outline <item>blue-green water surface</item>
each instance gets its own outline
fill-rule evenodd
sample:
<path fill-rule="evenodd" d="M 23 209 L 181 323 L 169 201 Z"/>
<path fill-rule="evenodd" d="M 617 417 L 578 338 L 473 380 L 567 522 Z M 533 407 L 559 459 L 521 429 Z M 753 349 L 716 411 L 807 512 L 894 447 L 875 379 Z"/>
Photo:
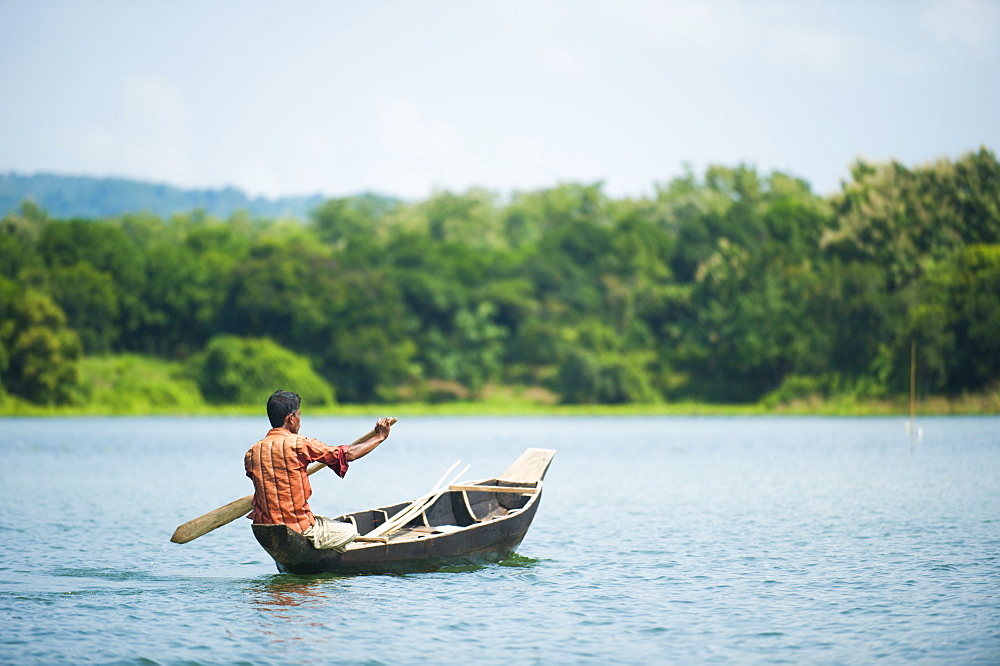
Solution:
<path fill-rule="evenodd" d="M 804 663 L 1000 663 L 1000 418 L 923 418 L 923 438 L 911 446 L 901 419 L 620 417 L 403 418 L 385 445 L 353 465 L 345 480 L 325 471 L 313 477 L 313 509 L 328 516 L 414 498 L 424 493 L 455 460 L 472 465 L 468 480 L 496 476 L 528 446 L 557 448 L 536 519 L 514 558 L 497 565 L 401 576 L 297 577 L 278 574 L 242 519 L 183 546 L 167 542 L 176 525 L 251 492 L 241 466 L 244 451 L 268 429 L 264 418 L 154 418 L 0 419 L 0 663 L 630 663 L 783 662 Z M 332 443 L 344 443 L 370 429 L 374 419 L 308 417 L 302 431 Z"/>

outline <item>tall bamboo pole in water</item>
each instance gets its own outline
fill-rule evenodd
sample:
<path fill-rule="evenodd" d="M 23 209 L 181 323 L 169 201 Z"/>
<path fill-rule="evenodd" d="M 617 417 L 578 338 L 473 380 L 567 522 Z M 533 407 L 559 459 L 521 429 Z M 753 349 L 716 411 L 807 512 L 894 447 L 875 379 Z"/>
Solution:
<path fill-rule="evenodd" d="M 910 418 L 909 429 L 911 449 L 911 454 L 914 448 L 915 428 L 914 422 L 915 414 L 915 382 L 916 372 L 915 368 L 916 348 L 916 344 L 915 339 L 911 339 L 911 355 L 910 400 Z"/>

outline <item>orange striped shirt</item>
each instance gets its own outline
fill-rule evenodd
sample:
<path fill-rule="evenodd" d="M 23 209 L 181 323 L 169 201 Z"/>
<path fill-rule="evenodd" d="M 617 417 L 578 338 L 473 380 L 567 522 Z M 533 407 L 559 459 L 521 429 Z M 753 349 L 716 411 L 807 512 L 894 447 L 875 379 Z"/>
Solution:
<path fill-rule="evenodd" d="M 342 478 L 346 474 L 348 467 L 344 446 L 332 447 L 318 440 L 293 433 L 284 428 L 272 428 L 263 439 L 252 446 L 245 455 L 245 467 L 247 476 L 254 482 L 253 509 L 248 517 L 256 524 L 283 524 L 301 533 L 316 522 L 308 504 L 308 500 L 312 492 L 306 468 L 310 462 L 323 462 Z"/>

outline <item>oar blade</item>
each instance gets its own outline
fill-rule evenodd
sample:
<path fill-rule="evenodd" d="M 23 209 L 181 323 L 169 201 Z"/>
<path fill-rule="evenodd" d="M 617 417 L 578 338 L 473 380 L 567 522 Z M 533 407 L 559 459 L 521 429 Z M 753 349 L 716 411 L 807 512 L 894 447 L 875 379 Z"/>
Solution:
<path fill-rule="evenodd" d="M 199 517 L 191 520 L 178 527 L 173 534 L 170 541 L 179 544 L 186 543 L 249 513 L 252 508 L 252 496 L 246 496 Z"/>

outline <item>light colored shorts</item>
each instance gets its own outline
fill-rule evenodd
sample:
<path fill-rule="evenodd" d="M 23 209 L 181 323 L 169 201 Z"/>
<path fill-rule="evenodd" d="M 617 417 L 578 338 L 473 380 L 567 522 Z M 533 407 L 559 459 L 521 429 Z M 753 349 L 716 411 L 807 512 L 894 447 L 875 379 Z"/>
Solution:
<path fill-rule="evenodd" d="M 343 552 L 349 543 L 353 541 L 358 534 L 353 524 L 341 522 L 317 515 L 315 523 L 301 534 L 311 541 L 316 549 L 329 549 L 339 552 Z"/>

